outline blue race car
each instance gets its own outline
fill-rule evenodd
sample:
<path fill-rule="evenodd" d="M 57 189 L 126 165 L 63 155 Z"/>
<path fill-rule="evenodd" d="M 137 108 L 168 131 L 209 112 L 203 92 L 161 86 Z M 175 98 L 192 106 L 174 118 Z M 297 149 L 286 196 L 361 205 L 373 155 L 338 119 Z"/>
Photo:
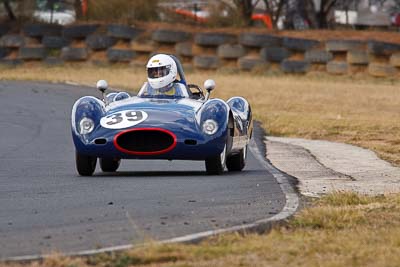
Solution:
<path fill-rule="evenodd" d="M 226 102 L 218 98 L 210 99 L 210 93 L 215 87 L 215 83 L 212 79 L 205 81 L 204 86 L 206 93 L 197 85 L 187 84 L 181 64 L 176 57 L 171 56 L 176 65 L 180 80 L 174 80 L 174 94 L 161 94 L 146 82 L 136 96 L 131 96 L 126 92 L 115 92 L 104 94 L 108 86 L 106 81 L 101 80 L 97 83 L 97 87 L 103 94 L 102 100 L 92 96 L 85 96 L 76 101 L 72 110 L 72 135 L 76 150 L 76 167 L 79 174 L 83 176 L 90 176 L 94 173 L 98 157 L 102 171 L 107 172 L 116 172 L 122 159 L 139 159 L 192 160 L 205 161 L 205 165 L 207 174 L 222 174 L 226 166 L 229 171 L 240 171 L 245 167 L 247 152 L 247 146 L 252 135 L 253 126 L 251 109 L 249 104 L 243 97 L 232 97 Z"/>

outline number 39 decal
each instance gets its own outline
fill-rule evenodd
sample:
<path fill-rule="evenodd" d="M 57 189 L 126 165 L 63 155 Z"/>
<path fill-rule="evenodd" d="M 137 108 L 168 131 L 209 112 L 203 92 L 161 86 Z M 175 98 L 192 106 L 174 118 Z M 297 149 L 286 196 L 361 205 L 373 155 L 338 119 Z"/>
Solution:
<path fill-rule="evenodd" d="M 111 114 L 105 117 L 101 118 L 100 123 L 102 127 L 110 129 L 121 129 L 131 127 L 136 125 L 146 120 L 148 116 L 147 112 L 135 110 L 124 110 L 126 111 L 122 111 Z"/>

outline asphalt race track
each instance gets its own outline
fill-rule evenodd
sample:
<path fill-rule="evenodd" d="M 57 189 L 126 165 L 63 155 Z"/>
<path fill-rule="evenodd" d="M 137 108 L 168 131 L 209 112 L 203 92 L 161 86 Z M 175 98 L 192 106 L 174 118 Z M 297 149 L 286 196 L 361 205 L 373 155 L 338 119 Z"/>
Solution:
<path fill-rule="evenodd" d="M 239 173 L 226 173 L 221 176 L 206 176 L 204 162 L 178 161 L 123 161 L 118 172 L 113 175 L 101 173 L 98 166 L 94 177 L 79 177 L 75 171 L 74 152 L 70 129 L 70 113 L 74 101 L 84 95 L 99 95 L 96 89 L 69 85 L 28 82 L 9 82 L 1 81 L 0 87 L 0 259 L 11 257 L 46 253 L 57 251 L 66 253 L 111 246 L 142 243 L 150 239 L 159 240 L 252 222 L 275 215 L 281 211 L 285 204 L 285 196 L 276 180 L 250 152 L 246 169 Z"/>

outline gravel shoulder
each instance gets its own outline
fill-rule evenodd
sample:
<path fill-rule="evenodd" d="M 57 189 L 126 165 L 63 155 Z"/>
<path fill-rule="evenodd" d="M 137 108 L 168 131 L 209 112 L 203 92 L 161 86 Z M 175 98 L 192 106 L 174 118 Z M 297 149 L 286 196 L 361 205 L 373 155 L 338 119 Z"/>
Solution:
<path fill-rule="evenodd" d="M 299 180 L 298 188 L 302 195 L 316 197 L 328 193 L 336 191 L 351 191 L 363 194 L 373 195 L 395 193 L 400 193 L 400 168 L 395 167 L 385 161 L 378 158 L 375 153 L 370 150 L 346 144 L 326 141 L 291 138 L 274 137 L 268 136 L 265 141 L 267 149 L 267 158 L 275 167 Z"/>

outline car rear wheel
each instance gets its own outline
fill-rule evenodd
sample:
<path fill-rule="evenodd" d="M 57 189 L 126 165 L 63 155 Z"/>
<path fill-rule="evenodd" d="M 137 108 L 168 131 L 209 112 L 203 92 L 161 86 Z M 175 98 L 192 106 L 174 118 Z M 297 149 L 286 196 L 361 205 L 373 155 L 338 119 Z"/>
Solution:
<path fill-rule="evenodd" d="M 114 172 L 119 168 L 121 159 L 105 158 L 100 158 L 99 161 L 101 170 L 104 172 Z"/>
<path fill-rule="evenodd" d="M 227 158 L 227 163 L 226 161 L 227 169 L 230 171 L 240 171 L 245 167 L 247 155 L 247 146 L 245 146 L 240 152 L 231 156 Z"/>
<path fill-rule="evenodd" d="M 208 175 L 218 175 L 222 174 L 225 168 L 226 164 L 226 146 L 225 144 L 224 149 L 220 155 L 208 158 L 205 160 L 206 170 L 206 171 Z"/>
<path fill-rule="evenodd" d="M 84 176 L 91 176 L 94 172 L 96 167 L 97 159 L 96 157 L 89 156 L 81 154 L 77 152 L 76 153 L 76 168 L 79 175 Z"/>

